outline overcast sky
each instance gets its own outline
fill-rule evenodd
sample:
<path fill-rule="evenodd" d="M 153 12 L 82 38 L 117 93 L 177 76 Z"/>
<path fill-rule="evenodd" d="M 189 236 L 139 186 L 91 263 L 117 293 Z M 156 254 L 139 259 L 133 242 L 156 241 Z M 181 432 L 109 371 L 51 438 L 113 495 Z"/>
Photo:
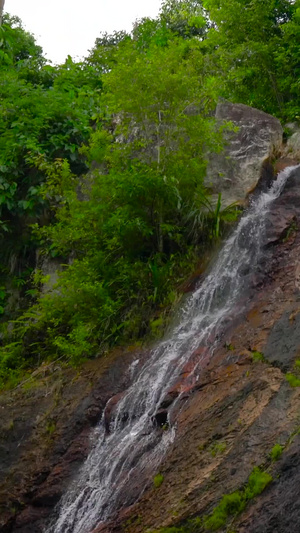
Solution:
<path fill-rule="evenodd" d="M 55 62 L 63 62 L 69 53 L 75 59 L 84 56 L 93 45 L 96 38 L 103 31 L 111 32 L 124 29 L 130 31 L 135 20 L 144 16 L 155 17 L 159 11 L 161 0 L 5 0 L 5 11 L 22 19 L 24 27 L 36 36 L 38 42 L 43 48 L 47 58 Z"/>

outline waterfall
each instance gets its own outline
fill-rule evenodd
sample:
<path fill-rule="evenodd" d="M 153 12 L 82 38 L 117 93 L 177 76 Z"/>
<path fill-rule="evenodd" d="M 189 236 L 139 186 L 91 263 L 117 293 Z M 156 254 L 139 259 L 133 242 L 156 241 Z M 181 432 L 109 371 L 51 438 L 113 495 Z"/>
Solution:
<path fill-rule="evenodd" d="M 91 452 L 79 473 L 60 503 L 55 520 L 47 529 L 45 533 L 89 533 L 102 522 L 111 518 L 118 509 L 135 501 L 141 494 L 140 484 L 136 483 L 136 477 L 146 485 L 153 478 L 166 451 L 174 439 L 176 431 L 176 419 L 172 420 L 172 411 L 180 399 L 180 394 L 170 408 L 165 430 L 155 426 L 154 420 L 167 393 L 183 371 L 189 361 L 193 361 L 193 355 L 196 349 L 198 356 L 187 379 L 199 380 L 204 357 L 209 358 L 229 323 L 246 304 L 245 297 L 259 263 L 266 224 L 266 216 L 273 200 L 279 196 L 293 168 L 289 167 L 280 173 L 270 189 L 256 197 L 240 220 L 238 226 L 225 243 L 214 265 L 200 286 L 187 301 L 182 309 L 180 322 L 150 354 L 148 359 L 139 370 L 136 362 L 129 368 L 134 380 L 116 405 L 109 423 L 109 432 L 105 426 L 105 413 L 93 436 Z M 203 347 L 202 353 L 198 347 Z"/>

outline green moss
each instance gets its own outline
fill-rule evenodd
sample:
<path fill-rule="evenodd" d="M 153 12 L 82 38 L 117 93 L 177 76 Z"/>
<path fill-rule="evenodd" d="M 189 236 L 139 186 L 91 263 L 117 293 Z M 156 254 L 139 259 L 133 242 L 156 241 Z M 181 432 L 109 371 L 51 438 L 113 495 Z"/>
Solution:
<path fill-rule="evenodd" d="M 273 462 L 277 461 L 281 456 L 283 452 L 284 448 L 283 446 L 277 443 L 277 444 L 274 445 L 270 453 L 270 457 Z"/>
<path fill-rule="evenodd" d="M 226 442 L 222 441 L 221 442 L 217 442 L 212 444 L 209 449 L 212 456 L 213 457 L 224 452 L 225 451 L 227 446 Z"/>
<path fill-rule="evenodd" d="M 265 361 L 265 357 L 264 357 L 263 353 L 262 353 L 258 351 L 253 351 L 252 354 L 252 360 L 255 362 L 259 362 L 257 361 L 263 362 Z"/>
<path fill-rule="evenodd" d="M 295 374 L 291 373 L 287 373 L 286 375 L 286 379 L 290 385 L 290 386 L 294 388 L 296 387 L 300 387 L 300 378 L 298 378 Z"/>
<path fill-rule="evenodd" d="M 203 527 L 207 531 L 216 531 L 225 526 L 229 518 L 233 518 L 239 515 L 243 511 L 250 500 L 262 493 L 267 486 L 272 480 L 272 476 L 267 472 L 255 467 L 251 473 L 245 487 L 230 494 L 227 494 L 223 496 L 219 504 L 216 506 L 211 514 L 202 518 L 198 517 L 187 521 L 184 525 L 165 528 L 150 532 L 153 533 L 198 533 Z"/>
<path fill-rule="evenodd" d="M 234 516 L 240 514 L 246 506 L 246 502 L 241 491 L 237 491 L 231 494 L 224 495 L 220 503 L 214 510 L 212 514 L 204 519 L 204 526 L 206 530 L 211 531 L 216 531 L 225 525 L 229 516 Z"/>
<path fill-rule="evenodd" d="M 162 484 L 164 480 L 164 478 L 163 474 L 159 473 L 154 477 L 153 481 L 155 488 L 159 488 Z"/>
<path fill-rule="evenodd" d="M 51 420 L 50 420 L 47 422 L 46 431 L 50 436 L 52 436 L 56 429 L 56 425 L 55 421 Z"/>
<path fill-rule="evenodd" d="M 239 515 L 245 508 L 249 500 L 260 494 L 272 480 L 272 476 L 268 473 L 257 468 L 255 468 L 250 475 L 246 487 L 242 490 L 236 491 L 228 495 L 224 495 L 219 504 L 210 515 L 204 518 L 204 526 L 207 531 L 216 531 L 225 525 L 229 517 L 233 517 Z"/>

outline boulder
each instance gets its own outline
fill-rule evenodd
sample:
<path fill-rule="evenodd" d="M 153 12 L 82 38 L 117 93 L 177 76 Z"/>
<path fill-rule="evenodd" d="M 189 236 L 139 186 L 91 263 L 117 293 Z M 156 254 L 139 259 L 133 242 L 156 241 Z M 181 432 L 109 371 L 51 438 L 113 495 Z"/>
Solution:
<path fill-rule="evenodd" d="M 298 130 L 290 137 L 288 138 L 284 151 L 284 155 L 293 159 L 297 161 L 298 163 L 300 160 L 300 130 Z"/>
<path fill-rule="evenodd" d="M 274 157 L 280 153 L 282 143 L 283 129 L 278 119 L 264 112 L 242 104 L 234 104 L 222 101 L 218 105 L 216 111 L 216 118 L 218 123 L 231 122 L 239 130 L 225 132 L 225 147 L 222 153 L 210 155 L 207 170 L 205 185 L 211 190 L 214 200 L 221 191 L 222 197 L 222 206 L 225 207 L 235 202 L 243 203 L 248 194 L 257 186 L 263 173 L 266 169 L 266 164 Z"/>

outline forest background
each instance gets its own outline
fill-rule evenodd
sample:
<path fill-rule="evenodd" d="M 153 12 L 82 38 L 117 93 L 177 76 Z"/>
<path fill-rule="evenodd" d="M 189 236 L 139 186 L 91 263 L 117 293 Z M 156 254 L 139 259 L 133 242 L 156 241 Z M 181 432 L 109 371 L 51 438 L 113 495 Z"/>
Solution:
<path fill-rule="evenodd" d="M 0 311 L 1 315 L 0 386 L 13 386 L 24 374 L 48 359 L 77 364 L 85 358 L 101 355 L 115 345 L 128 345 L 156 337 L 163 330 L 169 311 L 178 301 L 182 282 L 238 213 L 235 206 L 223 210 L 221 196 L 214 205 L 204 182 L 208 154 L 222 150 L 224 126 L 216 125 L 214 111 L 219 98 L 251 105 L 276 116 L 284 122 L 300 120 L 300 0 L 164 0 L 158 18 L 137 20 L 130 34 L 123 32 L 101 35 L 84 61 L 76 62 L 69 56 L 63 65 L 55 66 L 46 61 L 33 36 L 24 30 L 19 19 L 5 14 L 0 29 L 0 223 L 1 254 L 0 261 Z M 46 258 L 55 258 L 62 266 L 56 286 L 48 291 L 42 265 Z"/>

